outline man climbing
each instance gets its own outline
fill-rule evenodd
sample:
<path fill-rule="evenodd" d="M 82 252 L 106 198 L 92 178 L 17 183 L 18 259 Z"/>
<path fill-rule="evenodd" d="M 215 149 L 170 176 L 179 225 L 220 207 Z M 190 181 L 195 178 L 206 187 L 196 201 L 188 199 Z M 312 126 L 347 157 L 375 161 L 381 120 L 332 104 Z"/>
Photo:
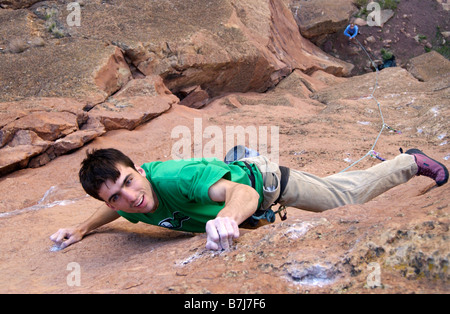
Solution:
<path fill-rule="evenodd" d="M 280 166 L 270 161 L 264 156 L 249 157 L 245 156 L 237 156 L 235 161 L 225 162 L 214 159 L 175 160 L 147 163 L 137 168 L 128 156 L 115 149 L 103 149 L 88 152 L 79 173 L 81 184 L 88 194 L 105 203 L 89 219 L 75 227 L 59 230 L 49 238 L 62 248 L 79 241 L 87 234 L 97 228 L 115 220 L 121 216 L 133 223 L 142 222 L 176 230 L 207 233 L 206 249 L 215 250 L 228 249 L 239 235 L 239 226 L 244 223 L 252 223 L 261 219 L 266 219 L 270 222 L 274 221 L 271 208 L 274 203 L 316 212 L 320 212 L 348 204 L 362 204 L 417 175 L 431 177 L 439 187 L 448 181 L 448 170 L 444 165 L 432 159 L 419 150 L 413 149 L 399 155 L 392 160 L 385 161 L 367 170 L 342 172 L 324 178 L 320 178 L 311 174 Z"/>
<path fill-rule="evenodd" d="M 359 31 L 358 26 L 353 23 L 350 23 L 346 28 L 344 32 L 345 36 L 349 37 L 350 42 L 351 41 L 357 36 L 358 32 Z"/>

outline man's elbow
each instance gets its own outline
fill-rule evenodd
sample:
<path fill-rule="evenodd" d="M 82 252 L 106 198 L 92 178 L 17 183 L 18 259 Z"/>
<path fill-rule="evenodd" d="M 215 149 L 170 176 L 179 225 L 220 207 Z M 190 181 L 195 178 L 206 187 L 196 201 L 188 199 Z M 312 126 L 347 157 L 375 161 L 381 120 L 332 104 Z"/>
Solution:
<path fill-rule="evenodd" d="M 240 184 L 233 187 L 233 191 L 229 194 L 235 196 L 239 195 L 238 199 L 239 198 L 241 202 L 245 202 L 248 206 L 246 207 L 252 207 L 256 211 L 259 202 L 259 198 L 260 198 L 259 194 L 253 187 L 246 185 Z"/>
<path fill-rule="evenodd" d="M 248 189 L 249 201 L 252 205 L 254 205 L 255 210 L 256 210 L 258 205 L 260 196 L 258 192 L 253 188 L 252 187 L 248 187 L 247 191 Z"/>

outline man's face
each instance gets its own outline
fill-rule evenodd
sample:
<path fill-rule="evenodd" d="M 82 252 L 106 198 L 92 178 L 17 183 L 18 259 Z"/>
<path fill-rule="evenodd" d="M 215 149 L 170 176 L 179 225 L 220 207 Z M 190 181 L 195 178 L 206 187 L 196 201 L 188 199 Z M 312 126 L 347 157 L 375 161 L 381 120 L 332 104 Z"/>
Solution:
<path fill-rule="evenodd" d="M 117 168 L 120 172 L 119 178 L 114 182 L 111 180 L 106 181 L 100 188 L 99 195 L 105 202 L 107 206 L 116 211 L 120 210 L 129 213 L 152 213 L 157 209 L 158 201 L 148 180 L 145 175 L 145 171 L 141 168 L 137 168 L 138 172 L 132 168 L 118 164 Z"/>

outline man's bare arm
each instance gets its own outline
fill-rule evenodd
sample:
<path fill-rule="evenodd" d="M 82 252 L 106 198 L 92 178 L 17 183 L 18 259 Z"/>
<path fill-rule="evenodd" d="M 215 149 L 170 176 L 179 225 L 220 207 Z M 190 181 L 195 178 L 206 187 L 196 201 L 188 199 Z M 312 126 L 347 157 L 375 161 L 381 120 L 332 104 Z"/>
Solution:
<path fill-rule="evenodd" d="M 242 223 L 256 211 L 259 199 L 259 195 L 252 187 L 227 180 L 222 179 L 210 187 L 208 194 L 213 201 L 220 202 L 225 202 L 224 208 L 220 211 L 215 219 L 208 221 L 206 226 L 207 240 L 206 249 L 218 250 L 227 249 L 232 243 L 233 239 L 239 237 L 239 232 L 238 225 Z"/>
<path fill-rule="evenodd" d="M 225 202 L 225 206 L 216 217 L 229 217 L 236 221 L 238 225 L 242 223 L 256 211 L 259 199 L 259 195 L 256 190 L 249 186 L 233 182 L 225 179 L 222 179 L 210 187 L 208 194 L 213 201 L 220 202 Z"/>
<path fill-rule="evenodd" d="M 58 245 L 62 249 L 68 246 L 81 240 L 85 235 L 99 227 L 111 222 L 115 220 L 120 217 L 120 215 L 105 205 L 102 205 L 91 217 L 79 225 L 75 227 L 63 229 L 59 229 L 57 232 L 50 236 L 50 239 Z"/>

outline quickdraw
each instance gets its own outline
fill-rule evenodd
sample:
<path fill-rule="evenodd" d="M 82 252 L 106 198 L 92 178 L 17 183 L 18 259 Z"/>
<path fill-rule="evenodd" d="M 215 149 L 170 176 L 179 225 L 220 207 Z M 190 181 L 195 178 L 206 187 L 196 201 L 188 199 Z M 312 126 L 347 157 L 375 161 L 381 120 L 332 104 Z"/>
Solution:
<path fill-rule="evenodd" d="M 373 150 L 369 152 L 370 156 L 373 158 L 374 158 L 378 159 L 382 161 L 386 161 L 387 160 L 383 158 L 378 155 L 380 154 L 375 151 Z"/>
<path fill-rule="evenodd" d="M 275 215 L 278 213 L 282 221 L 286 220 L 287 218 L 287 213 L 286 206 L 282 205 L 281 205 L 278 210 L 274 211 L 270 208 L 264 211 L 261 215 L 257 215 L 255 214 L 251 216 L 254 220 L 258 221 L 264 219 L 271 223 L 275 222 Z"/>
<path fill-rule="evenodd" d="M 401 134 L 402 134 L 402 132 L 391 127 L 387 125 L 385 125 L 386 129 L 387 129 L 394 132 L 394 133 Z"/>

